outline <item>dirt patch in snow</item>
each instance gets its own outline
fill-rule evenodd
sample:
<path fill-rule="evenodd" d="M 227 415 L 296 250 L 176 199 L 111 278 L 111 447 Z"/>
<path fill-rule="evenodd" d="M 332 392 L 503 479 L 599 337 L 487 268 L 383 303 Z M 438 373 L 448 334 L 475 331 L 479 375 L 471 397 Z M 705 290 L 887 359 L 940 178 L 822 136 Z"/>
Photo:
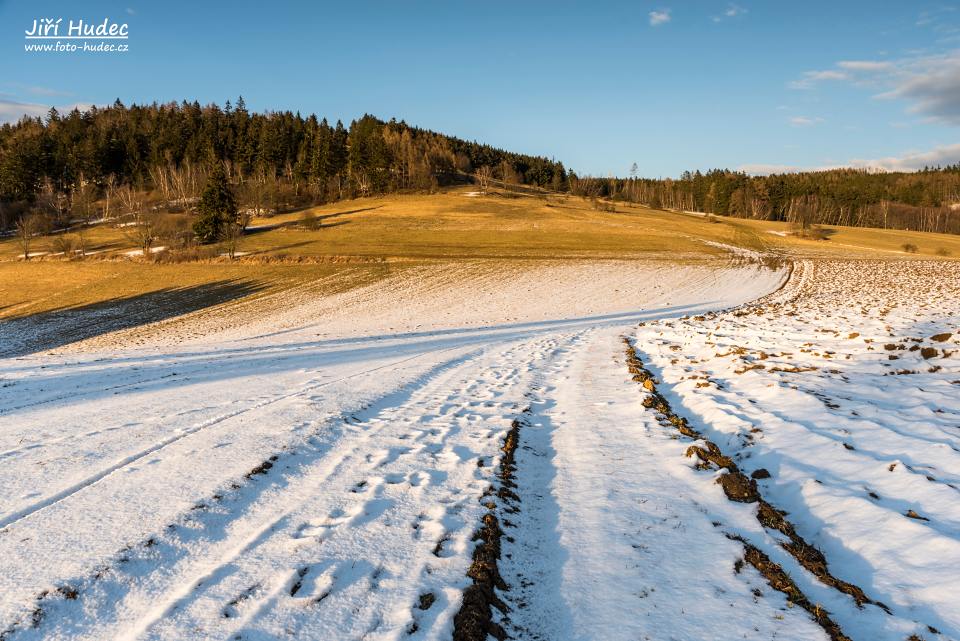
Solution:
<path fill-rule="evenodd" d="M 519 497 L 516 493 L 516 464 L 515 453 L 519 443 L 520 430 L 523 424 L 522 419 L 515 419 L 504 439 L 498 473 L 499 486 L 496 491 L 491 487 L 483 499 L 489 511 L 483 517 L 483 524 L 474 535 L 474 539 L 479 541 L 473 553 L 473 560 L 467 574 L 474 582 L 464 591 L 461 608 L 454 618 L 453 641 L 486 641 L 488 635 L 502 640 L 507 638 L 506 632 L 493 618 L 493 608 L 506 613 L 506 606 L 496 593 L 497 589 L 509 589 L 497 570 L 500 557 L 500 543 L 503 533 L 497 513 L 501 510 L 516 510 Z M 491 498 L 494 493 L 502 502 L 500 506 Z"/>

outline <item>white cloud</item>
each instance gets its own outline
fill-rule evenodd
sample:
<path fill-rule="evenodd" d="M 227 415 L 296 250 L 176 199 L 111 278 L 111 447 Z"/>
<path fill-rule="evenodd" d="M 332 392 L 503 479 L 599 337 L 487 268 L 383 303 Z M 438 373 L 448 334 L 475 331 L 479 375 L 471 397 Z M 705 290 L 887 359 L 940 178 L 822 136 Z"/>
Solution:
<path fill-rule="evenodd" d="M 909 104 L 908 112 L 926 116 L 929 120 L 960 126 L 960 49 L 938 54 L 918 54 L 893 60 L 847 60 L 837 62 L 834 69 L 805 72 L 800 79 L 790 82 L 789 86 L 796 89 L 811 89 L 821 81 L 848 81 L 862 87 L 867 86 L 880 88 L 875 98 L 904 100 Z"/>
<path fill-rule="evenodd" d="M 715 15 L 711 17 L 711 20 L 716 23 L 722 22 L 726 19 L 731 19 L 744 14 L 749 13 L 747 9 L 735 3 L 729 3 L 721 15 Z"/>
<path fill-rule="evenodd" d="M 854 60 L 856 61 L 841 61 L 836 64 L 839 68 L 854 71 L 862 71 L 873 72 L 887 70 L 893 68 L 893 63 L 886 61 Z"/>
<path fill-rule="evenodd" d="M 23 116 L 38 117 L 44 117 L 49 111 L 52 106 L 56 106 L 57 110 L 62 114 L 68 113 L 74 109 L 86 110 L 93 106 L 89 103 L 76 103 L 64 105 L 56 105 L 22 102 L 17 100 L 0 98 L 0 124 L 18 122 Z"/>
<path fill-rule="evenodd" d="M 822 171 L 841 168 L 854 168 L 872 171 L 911 172 L 921 170 L 926 167 L 946 166 L 960 163 L 960 143 L 940 146 L 928 151 L 912 151 L 896 156 L 868 159 L 854 159 L 842 164 L 826 164 L 818 166 L 804 166 L 758 163 L 741 165 L 738 170 L 753 175 L 764 175 L 810 171 Z"/>
<path fill-rule="evenodd" d="M 857 159 L 850 161 L 852 166 L 884 169 L 890 171 L 916 171 L 928 167 L 952 165 L 960 162 L 960 144 L 938 146 L 932 150 L 919 152 L 915 151 L 906 153 L 900 156 L 871 159 Z"/>
<path fill-rule="evenodd" d="M 820 117 L 814 117 L 796 116 L 789 119 L 790 125 L 797 127 L 807 127 L 816 125 L 824 122 L 824 119 Z"/>
<path fill-rule="evenodd" d="M 747 13 L 747 9 L 738 5 L 734 3 L 730 3 L 724 14 L 727 17 L 735 17 Z"/>
<path fill-rule="evenodd" d="M 824 81 L 834 81 L 845 80 L 849 78 L 848 74 L 842 71 L 836 70 L 816 70 L 812 71 L 807 71 L 803 73 L 800 79 L 789 82 L 788 87 L 795 89 L 811 89 L 817 82 Z"/>
<path fill-rule="evenodd" d="M 25 114 L 32 117 L 45 115 L 49 110 L 50 106 L 33 103 L 27 103 L 10 100 L 0 100 L 0 123 L 7 123 L 19 121 Z"/>
<path fill-rule="evenodd" d="M 801 167 L 789 165 L 775 164 L 754 163 L 740 165 L 737 170 L 751 175 L 760 176 L 764 176 L 773 174 L 796 173 L 806 170 Z"/>
<path fill-rule="evenodd" d="M 956 52 L 947 56 L 928 57 L 906 62 L 901 65 L 884 79 L 892 88 L 876 97 L 891 99 L 902 99 L 911 103 L 909 112 L 924 115 L 933 120 L 960 126 L 960 55 Z"/>
<path fill-rule="evenodd" d="M 671 21 L 671 9 L 663 9 L 649 12 L 649 24 L 655 27 L 667 23 Z"/>

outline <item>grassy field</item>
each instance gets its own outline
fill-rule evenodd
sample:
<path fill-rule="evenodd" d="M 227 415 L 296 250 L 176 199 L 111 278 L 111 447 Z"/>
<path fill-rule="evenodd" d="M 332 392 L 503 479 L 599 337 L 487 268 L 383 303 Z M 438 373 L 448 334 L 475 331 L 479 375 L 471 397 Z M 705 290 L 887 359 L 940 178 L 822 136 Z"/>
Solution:
<path fill-rule="evenodd" d="M 238 297 L 259 296 L 307 285 L 318 293 L 329 294 L 373 282 L 408 265 L 380 264 L 343 265 L 331 264 L 291 264 L 199 263 L 157 264 L 128 261 L 48 261 L 0 262 L 0 318 L 11 319 L 42 313 L 70 310 L 105 302 L 155 298 L 160 301 L 189 293 L 196 307 L 218 304 Z"/>
<path fill-rule="evenodd" d="M 317 257 L 408 258 L 508 258 L 649 257 L 653 254 L 674 255 L 678 253 L 722 253 L 695 240 L 700 237 L 731 243 L 735 235 L 732 229 L 709 224 L 702 220 L 676 216 L 639 207 L 618 205 L 616 212 L 597 212 L 583 199 L 560 196 L 471 196 L 469 191 L 457 190 L 433 195 L 398 195 L 341 202 L 308 210 L 322 226 L 317 230 L 309 230 L 300 223 L 304 211 L 253 220 L 238 249 L 248 255 L 282 255 Z M 103 224 L 87 232 L 88 250 L 108 255 L 120 255 L 136 247 L 122 229 Z M 16 260 L 21 250 L 13 238 L 0 241 L 0 260 Z M 55 252 L 54 237 L 35 238 L 30 253 Z"/>
<path fill-rule="evenodd" d="M 560 195 L 477 194 L 464 188 L 433 195 L 398 195 L 341 202 L 308 210 L 321 226 L 311 231 L 302 222 L 304 211 L 253 220 L 239 247 L 241 259 L 159 265 L 124 255 L 135 246 L 124 230 L 107 224 L 88 229 L 86 243 L 93 256 L 81 262 L 48 255 L 25 262 L 17 257 L 20 250 L 15 238 L 0 239 L 0 318 L 11 318 L 131 298 L 139 295 L 180 290 L 198 292 L 197 298 L 215 304 L 223 297 L 259 295 L 313 282 L 327 283 L 324 287 L 340 289 L 374 281 L 393 270 L 426 262 L 454 262 L 459 259 L 529 260 L 534 259 L 641 259 L 680 260 L 723 256 L 724 250 L 708 242 L 795 255 L 865 257 L 932 257 L 939 253 L 960 257 L 960 237 L 912 232 L 851 228 L 827 228 L 827 240 L 805 240 L 791 236 L 789 224 L 703 217 L 618 204 L 615 211 L 597 211 L 584 199 Z M 55 252 L 53 236 L 35 239 L 30 252 Z M 917 246 L 918 252 L 909 256 L 901 250 L 905 242 Z"/>

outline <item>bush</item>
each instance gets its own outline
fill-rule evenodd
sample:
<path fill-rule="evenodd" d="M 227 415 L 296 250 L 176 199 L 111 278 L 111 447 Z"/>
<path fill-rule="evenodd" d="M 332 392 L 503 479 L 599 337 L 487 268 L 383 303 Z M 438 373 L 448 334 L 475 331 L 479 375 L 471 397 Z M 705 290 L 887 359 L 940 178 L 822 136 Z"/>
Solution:
<path fill-rule="evenodd" d="M 306 210 L 301 214 L 300 221 L 300 226 L 305 229 L 311 231 L 316 231 L 322 227 L 322 222 L 312 210 Z"/>
<path fill-rule="evenodd" d="M 807 239 L 819 241 L 824 241 L 828 239 L 826 232 L 821 227 L 814 225 L 803 231 L 802 236 Z"/>
<path fill-rule="evenodd" d="M 616 204 L 595 198 L 592 201 L 592 205 L 594 210 L 607 212 L 614 213 L 616 212 Z"/>
<path fill-rule="evenodd" d="M 947 257 L 952 255 L 952 252 L 945 248 L 941 247 L 936 250 L 936 255 L 938 256 Z"/>
<path fill-rule="evenodd" d="M 58 253 L 63 254 L 65 258 L 72 258 L 74 251 L 74 239 L 66 234 L 60 234 L 55 237 L 52 244 L 54 253 Z"/>
<path fill-rule="evenodd" d="M 919 249 L 915 244 L 909 243 L 905 243 L 901 245 L 902 250 L 907 253 L 918 253 Z"/>

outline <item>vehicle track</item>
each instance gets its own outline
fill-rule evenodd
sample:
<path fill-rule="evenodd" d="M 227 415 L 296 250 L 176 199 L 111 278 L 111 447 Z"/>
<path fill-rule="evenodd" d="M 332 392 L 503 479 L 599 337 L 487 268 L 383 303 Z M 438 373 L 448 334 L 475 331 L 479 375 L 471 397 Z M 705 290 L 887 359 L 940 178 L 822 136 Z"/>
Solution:
<path fill-rule="evenodd" d="M 415 583 L 404 587 L 399 602 L 409 602 L 404 623 L 367 616 L 366 626 L 405 629 L 416 623 L 421 635 L 450 618 L 455 596 L 450 587 L 465 566 L 473 513 L 496 451 L 496 443 L 510 421 L 502 419 L 521 397 L 530 373 L 555 347 L 554 337 L 518 342 L 478 373 L 475 364 L 485 350 L 477 350 L 464 360 L 443 366 L 402 395 L 374 405 L 344 421 L 346 442 L 310 453 L 282 453 L 264 477 L 254 476 L 250 483 L 276 485 L 235 515 L 191 515 L 202 520 L 208 517 L 227 538 L 197 548 L 198 534 L 183 523 L 170 532 L 158 533 L 142 551 L 143 559 L 133 558 L 110 572 L 122 574 L 124 565 L 138 568 L 122 602 L 83 603 L 83 608 L 100 607 L 100 622 L 115 621 L 114 639 L 177 638 L 186 627 L 194 630 L 211 608 L 231 613 L 219 618 L 217 635 L 211 629 L 200 637 L 218 638 L 223 629 L 255 628 L 279 608 L 290 621 L 283 625 L 315 625 L 296 618 L 306 600 L 323 596 L 323 608 L 339 610 L 338 589 L 354 595 L 358 587 L 342 578 L 349 574 L 355 582 L 371 581 L 377 567 L 355 577 L 339 562 L 322 556 L 322 550 L 364 549 L 351 539 L 365 530 L 363 544 L 384 543 L 374 525 L 385 519 L 409 528 L 417 538 L 415 564 L 389 573 L 393 576 L 421 576 L 432 585 L 435 602 L 428 613 L 415 606 L 420 588 Z M 123 579 L 109 576 L 103 581 L 89 581 L 81 592 L 80 602 L 100 590 L 114 595 Z M 463 483 L 431 482 L 431 467 L 448 475 L 459 469 Z M 182 550 L 186 556 L 149 560 L 155 551 Z M 49 607 L 51 625 L 57 610 L 72 611 L 70 602 Z M 386 565 L 408 557 L 402 553 L 380 555 Z M 481 456 L 463 459 L 465 442 Z M 483 401 L 492 390 L 509 399 Z M 103 634 L 103 628 L 89 630 L 91 639 Z M 130 612 L 142 612 L 134 622 L 128 619 Z M 499 428 L 487 424 L 490 418 L 500 423 Z M 344 488 L 347 479 L 360 479 Z M 307 512 L 325 517 L 306 517 Z"/>
<path fill-rule="evenodd" d="M 212 418 L 184 429 L 179 433 L 156 442 L 91 475 L 84 480 L 19 510 L 7 514 L 0 518 L 0 531 L 39 511 L 62 501 L 131 464 L 159 451 L 168 446 L 223 422 L 282 401 L 291 399 L 330 385 L 398 366 L 434 353 L 430 351 L 405 358 L 336 379 L 306 385 L 293 392 L 274 396 L 267 400 L 261 400 L 241 409 Z M 457 348 L 452 347 L 434 351 L 444 353 Z"/>

